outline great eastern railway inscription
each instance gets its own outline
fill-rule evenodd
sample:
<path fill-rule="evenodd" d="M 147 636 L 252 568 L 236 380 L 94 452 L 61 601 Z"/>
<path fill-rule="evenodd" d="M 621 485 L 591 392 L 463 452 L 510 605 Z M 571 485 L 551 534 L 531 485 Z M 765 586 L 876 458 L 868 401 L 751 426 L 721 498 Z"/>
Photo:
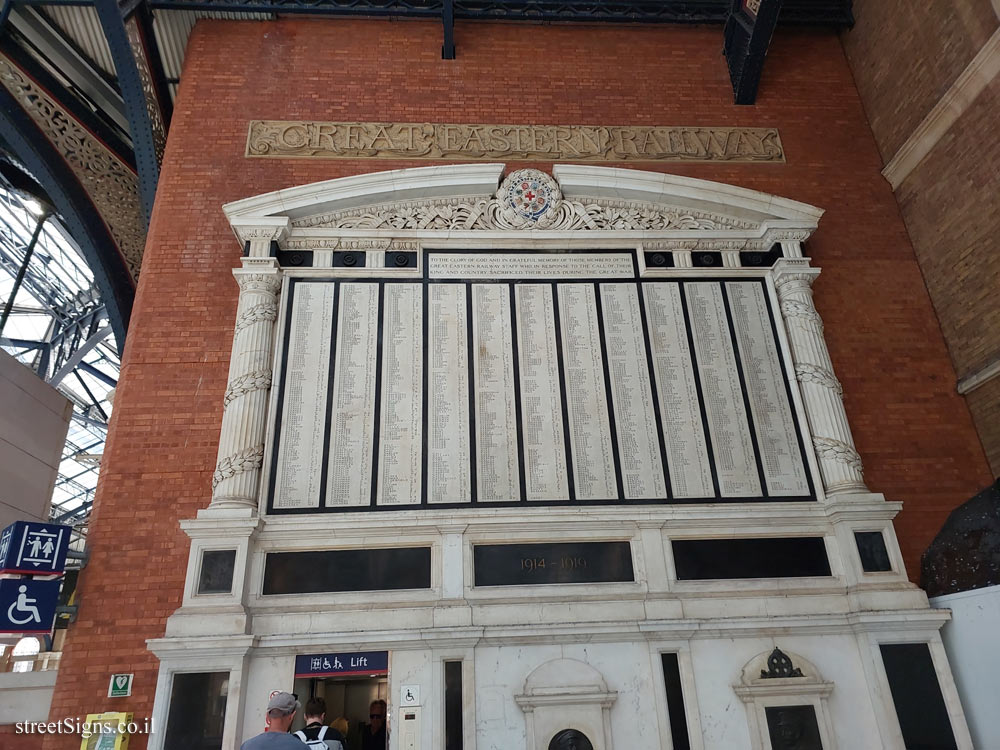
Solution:
<path fill-rule="evenodd" d="M 277 158 L 339 158 L 436 159 L 459 158 L 467 160 L 524 159 L 591 161 L 689 161 L 784 162 L 783 148 L 776 128 L 653 126 L 632 126 L 469 124 L 292 121 L 252 120 L 249 124 L 246 156 Z"/>

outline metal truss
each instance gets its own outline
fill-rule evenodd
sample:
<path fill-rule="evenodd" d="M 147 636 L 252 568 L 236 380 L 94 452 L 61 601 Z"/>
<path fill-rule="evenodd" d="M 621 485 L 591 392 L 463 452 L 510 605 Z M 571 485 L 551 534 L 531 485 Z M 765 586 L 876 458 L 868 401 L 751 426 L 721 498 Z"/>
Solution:
<path fill-rule="evenodd" d="M 45 209 L 0 179 L 0 302 L 12 302 L 0 341 L 3 348 L 73 402 L 73 412 L 53 494 L 49 517 L 55 522 L 71 524 L 80 532 L 86 524 L 96 488 L 99 463 L 107 433 L 110 408 L 109 397 L 117 382 L 120 363 L 106 308 L 85 259 L 57 218 L 48 216 Z"/>
<path fill-rule="evenodd" d="M 724 23 L 730 11 L 732 0 L 387 0 L 147 0 L 148 7 L 159 10 L 215 11 L 287 14 L 382 16 L 443 18 L 449 5 L 456 19 L 498 19 L 514 21 L 647 22 L 674 23 Z M 852 0 L 784 0 L 781 16 L 781 23 L 847 26 L 853 25 Z M 90 5 L 94 0 L 14 0 L 18 5 Z"/>

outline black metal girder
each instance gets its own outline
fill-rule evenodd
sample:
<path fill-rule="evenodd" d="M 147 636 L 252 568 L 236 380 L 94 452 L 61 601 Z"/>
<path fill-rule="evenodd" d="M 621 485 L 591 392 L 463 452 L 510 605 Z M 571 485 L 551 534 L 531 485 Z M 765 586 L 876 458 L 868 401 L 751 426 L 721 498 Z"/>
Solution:
<path fill-rule="evenodd" d="M 726 58 L 736 104 L 747 105 L 754 104 L 763 70 L 764 61 L 782 6 L 782 0 L 732 0 L 732 9 L 724 29 L 724 54 Z M 756 5 L 756 11 L 748 10 L 743 6 Z"/>
<path fill-rule="evenodd" d="M 94 4 L 113 59 L 130 129 L 139 181 L 139 193 L 147 226 L 151 215 L 159 173 L 159 165 L 155 144 L 152 119 L 149 111 L 140 73 L 126 31 L 125 22 L 116 0 L 94 0 Z"/>
<path fill-rule="evenodd" d="M 455 19 L 492 19 L 513 21 L 642 22 L 671 23 L 724 23 L 729 14 L 730 0 L 453 0 Z M 244 12 L 287 14 L 384 16 L 424 18 L 443 18 L 445 0 L 148 0 L 151 9 Z M 853 25 L 852 0 L 786 0 L 781 17 L 782 24 L 811 24 L 842 27 Z M 26 4 L 52 4 L 89 5 L 94 0 L 14 0 Z"/>
<path fill-rule="evenodd" d="M 0 146 L 11 152 L 47 193 L 64 225 L 79 246 L 91 269 L 106 306 L 108 317 L 120 349 L 124 343 L 135 292 L 134 282 L 113 238 L 83 185 L 79 182 L 58 151 L 5 87 L 0 86 Z"/>

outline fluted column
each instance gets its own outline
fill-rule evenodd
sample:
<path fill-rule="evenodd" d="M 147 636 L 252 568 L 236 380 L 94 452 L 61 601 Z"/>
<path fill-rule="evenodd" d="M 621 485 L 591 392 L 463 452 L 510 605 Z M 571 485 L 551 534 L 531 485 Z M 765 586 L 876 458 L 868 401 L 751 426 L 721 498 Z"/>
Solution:
<path fill-rule="evenodd" d="M 843 389 L 835 375 L 823 334 L 823 322 L 814 305 L 811 285 L 820 270 L 811 268 L 805 259 L 784 259 L 775 264 L 774 275 L 782 315 L 788 335 L 796 377 L 799 383 L 825 489 L 827 494 L 867 492 L 863 477 L 862 460 L 855 447 L 842 399 Z"/>

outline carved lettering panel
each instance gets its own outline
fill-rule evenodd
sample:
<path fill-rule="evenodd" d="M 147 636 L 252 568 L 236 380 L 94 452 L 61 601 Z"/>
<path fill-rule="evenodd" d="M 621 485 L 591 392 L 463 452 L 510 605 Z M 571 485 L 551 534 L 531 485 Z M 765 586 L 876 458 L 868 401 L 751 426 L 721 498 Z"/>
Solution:
<path fill-rule="evenodd" d="M 617 126 L 403 123 L 292 121 L 252 120 L 249 124 L 246 156 L 276 158 L 351 158 L 501 160 L 507 159 L 591 161 L 687 161 L 784 162 L 783 148 L 776 128 L 646 126 L 624 127 Z"/>

